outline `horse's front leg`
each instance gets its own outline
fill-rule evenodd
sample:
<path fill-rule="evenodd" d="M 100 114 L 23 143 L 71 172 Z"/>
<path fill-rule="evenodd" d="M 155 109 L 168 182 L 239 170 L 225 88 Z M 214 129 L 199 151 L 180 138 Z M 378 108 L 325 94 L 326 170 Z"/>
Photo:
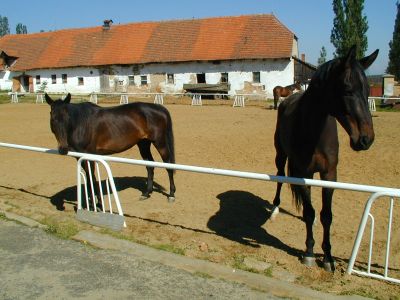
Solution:
<path fill-rule="evenodd" d="M 313 236 L 313 226 L 315 218 L 315 211 L 312 205 L 311 200 L 311 191 L 310 187 L 306 186 L 297 186 L 301 194 L 301 197 L 303 201 L 303 219 L 306 225 L 306 251 L 304 256 L 302 260 L 302 263 L 308 266 L 315 266 L 314 246 L 315 242 Z"/>
<path fill-rule="evenodd" d="M 96 207 L 100 209 L 101 211 L 103 208 L 102 204 L 100 201 L 101 198 L 99 189 L 95 174 L 95 163 L 92 161 L 87 161 L 82 164 L 82 166 L 86 175 L 86 180 L 88 187 L 88 197 L 89 207 L 86 208 L 91 208 L 95 211 Z M 97 199 L 97 205 L 96 202 L 96 197 Z"/>
<path fill-rule="evenodd" d="M 323 239 L 322 248 L 324 252 L 324 258 L 323 262 L 325 271 L 334 272 L 335 268 L 335 263 L 331 253 L 330 233 L 330 229 L 332 222 L 332 198 L 334 190 L 333 189 L 323 188 L 322 191 L 322 209 L 320 215 L 320 219 L 323 226 Z"/>
<path fill-rule="evenodd" d="M 324 252 L 324 259 L 323 261 L 325 270 L 331 272 L 335 271 L 335 262 L 331 254 L 330 229 L 332 222 L 333 217 L 332 212 L 332 201 L 334 189 L 324 188 L 322 190 L 322 208 L 320 214 L 320 220 L 323 226 L 323 239 L 322 248 Z M 336 170 L 334 170 L 326 174 L 320 174 L 321 179 L 324 180 L 336 181 L 337 177 Z"/>

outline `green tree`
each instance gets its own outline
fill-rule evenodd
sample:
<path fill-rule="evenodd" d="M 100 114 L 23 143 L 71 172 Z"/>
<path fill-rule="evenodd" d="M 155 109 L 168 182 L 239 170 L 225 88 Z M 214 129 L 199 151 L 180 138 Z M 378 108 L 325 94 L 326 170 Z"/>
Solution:
<path fill-rule="evenodd" d="M 345 52 L 344 49 L 344 42 L 346 39 L 346 27 L 345 18 L 342 0 L 333 0 L 332 7 L 333 5 L 333 11 L 335 15 L 333 22 L 333 27 L 331 31 L 331 35 L 330 39 L 332 43 L 336 50 L 334 53 L 334 57 L 341 56 Z"/>
<path fill-rule="evenodd" d="M 389 60 L 388 65 L 386 71 L 388 73 L 394 75 L 396 80 L 400 80 L 400 4 L 398 1 L 396 4 L 397 8 L 397 12 L 395 22 L 392 40 L 389 43 Z"/>
<path fill-rule="evenodd" d="M 326 58 L 327 54 L 326 50 L 324 46 L 323 45 L 320 51 L 320 57 L 318 59 L 318 66 L 319 66 L 326 62 L 327 60 Z"/>
<path fill-rule="evenodd" d="M 368 42 L 366 34 L 368 27 L 368 22 L 366 16 L 362 14 L 364 7 L 364 0 L 333 0 L 333 9 L 335 16 L 331 33 L 331 42 L 334 46 L 336 50 L 334 53 L 334 57 L 340 57 L 346 55 L 348 51 L 354 44 L 357 45 L 357 57 L 359 58 L 363 57 L 368 46 Z"/>
<path fill-rule="evenodd" d="M 9 24 L 8 22 L 8 18 L 6 17 L 1 17 L 1 14 L 0 17 L 0 37 L 1 37 L 5 35 L 10 34 Z"/>
<path fill-rule="evenodd" d="M 18 23 L 16 26 L 16 34 L 27 34 L 27 29 L 26 25 L 21 24 L 23 23 Z"/>

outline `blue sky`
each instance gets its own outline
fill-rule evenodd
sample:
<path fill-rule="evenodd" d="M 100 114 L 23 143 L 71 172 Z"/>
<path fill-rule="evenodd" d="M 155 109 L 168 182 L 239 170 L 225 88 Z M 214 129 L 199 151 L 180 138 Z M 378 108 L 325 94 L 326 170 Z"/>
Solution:
<path fill-rule="evenodd" d="M 234 16 L 239 15 L 272 13 L 298 37 L 299 45 L 299 54 L 305 53 L 307 62 L 316 64 L 323 45 L 327 50 L 327 58 L 331 60 L 334 49 L 330 42 L 330 35 L 333 24 L 332 0 L 203 0 L 199 1 L 187 0 L 154 0 L 150 1 L 124 0 L 98 0 L 94 1 L 86 0 L 51 1 L 47 0 L 33 1 L 19 0 L 21 1 L 8 1 L 7 5 L 2 5 L 0 9 L 0 15 L 8 17 L 11 33 L 15 33 L 16 24 L 21 23 L 27 26 L 29 33 L 70 28 L 90 27 L 101 25 L 104 19 L 112 19 L 115 24 L 148 21 L 186 19 L 219 16 Z M 368 39 L 368 55 L 376 49 L 381 49 L 378 58 L 368 71 L 369 74 L 381 74 L 385 72 L 388 62 L 389 42 L 392 38 L 396 13 L 396 0 L 365 0 L 364 14 L 367 16 L 369 28 L 367 33 Z"/>

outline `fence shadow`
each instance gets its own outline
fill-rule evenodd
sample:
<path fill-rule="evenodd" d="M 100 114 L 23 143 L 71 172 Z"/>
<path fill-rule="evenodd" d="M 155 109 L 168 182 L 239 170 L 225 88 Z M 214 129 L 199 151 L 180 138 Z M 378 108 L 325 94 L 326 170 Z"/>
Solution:
<path fill-rule="evenodd" d="M 261 244 L 273 247 L 284 251 L 290 255 L 299 257 L 301 253 L 298 249 L 292 248 L 284 243 L 276 237 L 268 233 L 262 226 L 270 218 L 272 205 L 267 201 L 249 192 L 236 190 L 232 190 L 220 194 L 216 197 L 220 200 L 220 208 L 218 212 L 210 218 L 207 225 L 209 229 L 214 231 L 218 235 L 236 242 L 253 247 L 260 247 Z"/>
<path fill-rule="evenodd" d="M 66 188 L 49 197 L 51 203 L 55 206 L 57 210 L 64 210 L 65 203 L 76 205 L 77 197 L 77 186 L 72 186 L 67 188 Z M 114 180 L 117 192 L 123 191 L 123 190 L 131 188 L 138 190 L 142 193 L 146 190 L 147 182 L 147 177 L 135 177 L 115 177 Z M 165 188 L 154 181 L 154 188 L 153 193 L 160 193 L 166 196 Z M 106 183 L 104 179 L 101 183 L 102 185 L 103 191 L 106 191 Z M 82 191 L 85 189 L 82 187 Z"/>

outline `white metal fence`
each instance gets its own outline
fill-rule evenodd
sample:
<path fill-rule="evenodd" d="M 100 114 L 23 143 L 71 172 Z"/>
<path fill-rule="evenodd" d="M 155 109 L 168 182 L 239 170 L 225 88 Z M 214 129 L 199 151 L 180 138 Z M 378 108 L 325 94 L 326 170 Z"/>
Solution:
<path fill-rule="evenodd" d="M 372 194 L 367 202 L 357 235 L 356 237 L 347 272 L 350 274 L 355 273 L 366 276 L 387 280 L 393 282 L 400 283 L 399 279 L 393 278 L 388 275 L 391 236 L 390 229 L 392 222 L 393 203 L 390 207 L 389 220 L 389 232 L 387 238 L 387 247 L 384 270 L 384 275 L 377 274 L 373 274 L 368 266 L 367 272 L 354 269 L 355 262 L 363 235 L 372 204 L 378 198 L 385 196 L 395 199 L 400 198 L 400 189 L 394 188 L 364 185 L 349 183 L 334 182 L 311 179 L 288 177 L 249 172 L 222 169 L 157 162 L 123 158 L 112 156 L 103 156 L 73 152 L 68 152 L 68 156 L 80 158 L 90 161 L 100 161 L 103 165 L 107 162 L 123 163 L 160 168 L 166 168 L 175 170 L 217 175 L 237 177 L 258 180 L 278 182 L 291 184 L 312 186 L 363 192 Z M 2 147 L 53 154 L 58 154 L 57 150 L 35 147 L 5 143 L 0 143 L 0 147 Z M 370 247 L 370 252 L 369 257 L 372 257 L 372 247 Z M 82 201 L 78 199 L 78 204 Z M 371 264 L 370 258 L 368 265 Z"/>

